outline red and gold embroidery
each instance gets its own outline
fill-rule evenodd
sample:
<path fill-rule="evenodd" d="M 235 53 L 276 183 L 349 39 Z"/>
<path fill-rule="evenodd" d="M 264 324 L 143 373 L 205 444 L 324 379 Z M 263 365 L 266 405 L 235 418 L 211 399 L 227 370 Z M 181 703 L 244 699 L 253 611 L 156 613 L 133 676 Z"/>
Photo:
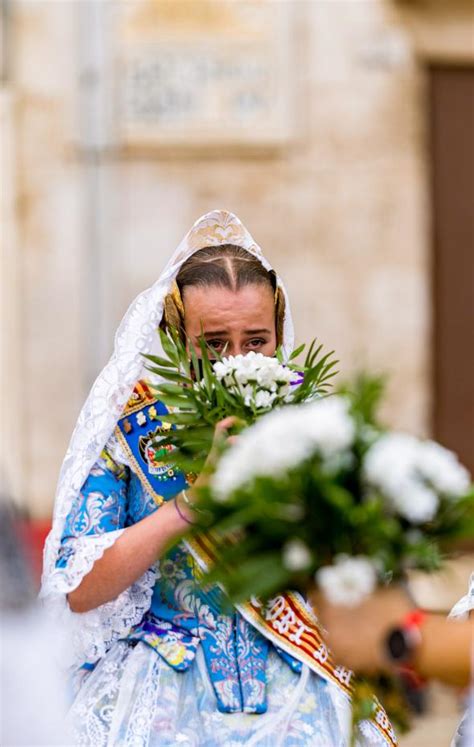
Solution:
<path fill-rule="evenodd" d="M 135 385 L 123 413 L 121 417 L 132 415 L 140 410 L 148 404 L 155 404 L 157 400 L 156 396 L 154 396 L 145 380 L 139 380 Z"/>

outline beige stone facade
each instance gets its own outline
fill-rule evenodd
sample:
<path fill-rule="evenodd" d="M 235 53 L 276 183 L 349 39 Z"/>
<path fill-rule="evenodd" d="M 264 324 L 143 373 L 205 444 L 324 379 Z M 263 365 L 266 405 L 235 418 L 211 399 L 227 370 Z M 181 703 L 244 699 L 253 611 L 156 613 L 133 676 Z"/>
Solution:
<path fill-rule="evenodd" d="M 2 284 L 2 469 L 12 492 L 33 515 L 46 516 L 51 508 L 57 474 L 78 410 L 93 378 L 110 354 L 114 329 L 133 296 L 156 278 L 170 253 L 194 220 L 209 209 L 222 206 L 239 214 L 288 283 L 299 341 L 317 336 L 337 353 L 344 376 L 361 366 L 390 374 L 385 414 L 390 424 L 419 433 L 429 433 L 431 387 L 430 226 L 425 63 L 433 58 L 474 62 L 471 38 L 472 11 L 469 3 L 374 0 L 347 2 L 176 2 L 96 3 L 52 2 L 18 0 L 9 4 L 10 58 L 2 89 L 2 220 L 9 228 L 2 236 L 1 272 Z M 199 127 L 171 143 L 139 137 L 125 143 L 120 123 L 121 61 L 132 44 L 146 46 L 162 39 L 182 52 L 211 38 L 232 49 L 247 40 L 249 60 L 264 48 L 271 57 L 280 46 L 281 56 L 273 58 L 289 81 L 271 95 L 284 96 L 290 116 L 274 137 L 249 138 L 244 129 L 227 139 L 223 118 L 221 142 L 204 143 Z M 286 12 L 285 32 L 272 20 Z M 235 75 L 259 75 L 240 66 Z M 263 68 L 273 69 L 263 55 Z"/>
<path fill-rule="evenodd" d="M 426 65 L 433 61 L 474 65 L 472 2 L 465 0 L 318 0 L 239 2 L 192 0 L 81 3 L 77 1 L 9 0 L 2 15 L 5 41 L 0 99 L 1 150 L 0 247 L 0 486 L 34 517 L 49 517 L 59 468 L 80 407 L 92 381 L 111 352 L 114 329 L 132 298 L 155 279 L 175 246 L 197 216 L 215 207 L 229 208 L 241 217 L 286 281 L 292 298 L 298 340 L 316 337 L 337 351 L 343 376 L 361 367 L 390 375 L 384 416 L 391 425 L 422 434 L 429 433 L 432 392 L 430 182 L 428 167 Z M 179 88 L 180 67 L 202 49 L 209 71 L 213 59 L 225 60 L 235 89 L 243 80 L 247 105 L 261 98 L 271 108 L 246 127 L 227 118 L 229 102 L 221 88 L 215 88 L 221 98 L 216 104 L 211 88 L 199 118 L 161 126 L 124 127 L 120 106 L 124 77 L 123 62 L 132 48 L 149 50 L 151 45 L 177 52 L 169 103 Z M 446 706 L 442 695 L 437 715 L 428 724 L 423 720 L 403 744 L 415 747 L 447 745 L 458 717 L 451 699 Z M 214 105 L 218 122 L 207 138 L 205 122 Z"/>

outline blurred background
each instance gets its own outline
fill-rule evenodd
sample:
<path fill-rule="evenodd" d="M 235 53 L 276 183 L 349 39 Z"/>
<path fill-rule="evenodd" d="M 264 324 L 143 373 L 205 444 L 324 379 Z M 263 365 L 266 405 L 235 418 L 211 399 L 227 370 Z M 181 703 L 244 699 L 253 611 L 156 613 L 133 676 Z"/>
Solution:
<path fill-rule="evenodd" d="M 316 337 L 337 353 L 344 377 L 361 367 L 389 375 L 384 417 L 390 425 L 441 440 L 474 472 L 474 371 L 473 320 L 474 274 L 474 6 L 470 0 L 233 0 L 108 0 L 3 0 L 1 9 L 0 106 L 1 133 L 0 262 L 0 397 L 1 488 L 34 523 L 27 530 L 36 565 L 49 523 L 58 471 L 77 415 L 92 382 L 112 352 L 114 330 L 134 296 L 154 281 L 185 232 L 202 213 L 224 207 L 240 217 L 288 284 L 299 341 Z M 447 745 L 456 714 L 442 692 L 435 720 L 407 738 L 405 745 Z M 436 591 L 436 606 L 446 606 L 464 593 L 471 562 Z"/>

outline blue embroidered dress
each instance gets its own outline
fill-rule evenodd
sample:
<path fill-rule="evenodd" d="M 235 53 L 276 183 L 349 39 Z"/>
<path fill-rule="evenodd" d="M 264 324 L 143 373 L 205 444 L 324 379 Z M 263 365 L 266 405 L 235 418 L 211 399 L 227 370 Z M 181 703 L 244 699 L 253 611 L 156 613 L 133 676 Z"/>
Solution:
<path fill-rule="evenodd" d="M 86 661 L 75 677 L 77 690 L 71 712 L 78 745 L 120 745 L 167 746 L 182 744 L 208 747 L 248 744 L 263 746 L 280 744 L 289 747 L 343 747 L 348 744 L 350 712 L 347 700 L 334 684 L 328 683 L 291 656 L 272 645 L 236 611 L 230 613 L 219 587 L 202 588 L 198 583 L 200 570 L 181 543 L 156 563 L 156 581 L 150 607 L 141 620 L 96 663 Z M 102 534 L 133 525 L 159 508 L 153 497 L 148 493 L 114 434 L 110 439 L 86 480 L 67 518 L 56 566 L 65 568 L 74 554 L 75 541 L 83 537 Z M 161 495 L 168 501 L 185 486 L 185 478 L 167 464 L 161 478 Z M 369 728 L 361 743 L 384 744 L 384 740 Z"/>

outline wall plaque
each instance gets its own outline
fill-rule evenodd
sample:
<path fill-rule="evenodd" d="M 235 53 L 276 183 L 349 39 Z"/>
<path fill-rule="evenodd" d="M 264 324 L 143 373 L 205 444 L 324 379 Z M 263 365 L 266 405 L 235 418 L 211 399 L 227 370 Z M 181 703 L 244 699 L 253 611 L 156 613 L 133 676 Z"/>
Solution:
<path fill-rule="evenodd" d="M 154 38 L 149 33 L 141 40 L 136 36 L 122 45 L 118 79 L 119 137 L 124 145 L 176 146 L 275 145 L 286 143 L 292 136 L 291 43 L 290 10 L 285 3 L 270 3 L 260 7 L 256 25 L 253 17 L 252 32 L 246 35 L 241 23 L 237 33 L 231 24 L 227 32 L 210 35 L 198 30 L 180 35 L 179 29 L 160 34 L 158 28 Z"/>

